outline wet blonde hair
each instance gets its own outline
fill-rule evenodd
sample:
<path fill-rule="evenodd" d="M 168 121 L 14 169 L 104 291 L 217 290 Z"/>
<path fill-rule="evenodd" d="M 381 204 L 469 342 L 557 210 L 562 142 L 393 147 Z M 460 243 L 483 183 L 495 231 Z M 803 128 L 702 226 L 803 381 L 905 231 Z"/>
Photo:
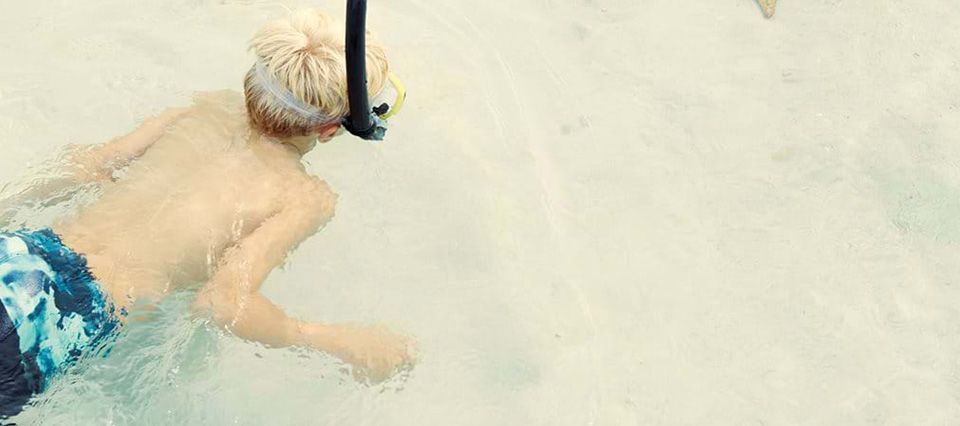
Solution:
<path fill-rule="evenodd" d="M 247 111 L 252 126 L 267 135 L 277 137 L 308 136 L 331 122 L 338 122 L 349 113 L 347 90 L 345 48 L 344 42 L 345 30 L 344 24 L 315 9 L 295 11 L 290 17 L 270 21 L 261 28 L 250 42 L 250 47 L 268 74 L 302 103 L 314 107 L 331 120 L 319 123 L 314 119 L 291 108 L 269 90 L 257 76 L 257 64 L 251 68 L 244 79 L 244 92 Z M 368 91 L 372 96 L 382 89 L 387 79 L 388 65 L 383 49 L 368 32 L 366 52 Z"/>

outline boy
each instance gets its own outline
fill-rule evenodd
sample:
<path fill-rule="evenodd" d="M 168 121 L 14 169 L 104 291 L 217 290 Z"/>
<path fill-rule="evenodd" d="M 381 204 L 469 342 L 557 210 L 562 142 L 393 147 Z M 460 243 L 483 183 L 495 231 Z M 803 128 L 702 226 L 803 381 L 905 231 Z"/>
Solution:
<path fill-rule="evenodd" d="M 70 148 L 63 173 L 0 202 L 0 218 L 20 204 L 56 201 L 77 187 L 95 182 L 103 187 L 99 198 L 49 229 L 0 234 L 0 377 L 0 417 L 16 414 L 32 395 L 45 389 L 50 379 L 84 354 L 98 351 L 124 320 L 126 312 L 193 283 L 203 283 L 193 307 L 236 336 L 276 347 L 301 346 L 336 355 L 373 380 L 382 380 L 411 361 L 410 340 L 377 327 L 357 327 L 305 322 L 290 317 L 258 292 L 261 283 L 292 249 L 327 223 L 333 216 L 336 197 L 323 181 L 306 173 L 300 158 L 318 143 L 330 141 L 348 112 L 343 27 L 318 11 L 308 10 L 265 24 L 250 43 L 258 59 L 244 79 L 244 97 L 227 92 L 198 95 L 190 108 L 168 110 L 128 135 L 102 145 Z M 388 66 L 380 45 L 367 46 L 369 91 L 376 94 L 387 83 Z"/>

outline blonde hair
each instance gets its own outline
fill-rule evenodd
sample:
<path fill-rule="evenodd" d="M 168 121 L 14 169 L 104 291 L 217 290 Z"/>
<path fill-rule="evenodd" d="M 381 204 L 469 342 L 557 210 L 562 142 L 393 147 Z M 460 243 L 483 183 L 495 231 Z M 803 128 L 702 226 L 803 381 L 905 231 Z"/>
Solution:
<path fill-rule="evenodd" d="M 255 54 L 262 70 L 304 105 L 314 108 L 330 119 L 319 123 L 314 117 L 306 116 L 280 99 L 257 75 L 257 64 L 251 68 L 244 79 L 244 92 L 247 111 L 252 126 L 265 134 L 276 137 L 306 136 L 316 132 L 320 127 L 340 120 L 348 114 L 349 108 L 347 89 L 344 35 L 344 24 L 315 9 L 296 11 L 291 17 L 270 21 L 261 28 L 250 42 L 250 48 Z M 379 92 L 387 81 L 388 65 L 383 49 L 368 32 L 366 51 L 368 90 L 371 96 Z"/>

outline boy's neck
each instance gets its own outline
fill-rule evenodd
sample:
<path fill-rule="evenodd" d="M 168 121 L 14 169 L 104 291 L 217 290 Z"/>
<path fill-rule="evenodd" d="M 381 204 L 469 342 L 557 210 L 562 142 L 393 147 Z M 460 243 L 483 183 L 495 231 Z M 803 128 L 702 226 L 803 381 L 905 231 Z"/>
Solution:
<path fill-rule="evenodd" d="M 261 139 L 265 139 L 267 141 L 280 144 L 299 156 L 303 156 L 308 152 L 313 149 L 317 142 L 317 136 L 299 136 L 284 138 L 279 138 L 261 135 Z"/>
<path fill-rule="evenodd" d="M 317 142 L 317 137 L 315 136 L 305 136 L 293 137 L 279 140 L 285 145 L 294 148 L 301 157 L 313 149 Z"/>

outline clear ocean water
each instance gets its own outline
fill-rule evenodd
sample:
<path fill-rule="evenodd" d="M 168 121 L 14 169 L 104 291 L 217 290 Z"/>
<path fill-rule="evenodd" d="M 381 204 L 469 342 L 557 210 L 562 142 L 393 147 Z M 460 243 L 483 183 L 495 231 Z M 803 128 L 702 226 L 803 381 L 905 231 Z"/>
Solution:
<path fill-rule="evenodd" d="M 776 17 L 766 21 L 753 1 L 585 0 L 464 1 L 371 0 L 369 26 L 387 46 L 393 69 L 408 83 L 409 99 L 385 143 L 371 144 L 345 137 L 308 155 L 309 171 L 327 180 L 340 197 L 336 218 L 268 279 L 264 293 L 294 315 L 322 321 L 380 322 L 418 337 L 422 359 L 411 373 L 379 386 L 359 384 L 332 357 L 301 351 L 263 348 L 222 333 L 186 315 L 189 294 L 171 299 L 130 331 L 110 356 L 69 374 L 17 420 L 22 424 L 95 425 L 237 424 L 242 425 L 939 425 L 960 423 L 960 31 L 957 1 L 833 0 L 779 2 Z M 342 2 L 227 0 L 0 1 L 0 185 L 18 181 L 67 143 L 99 143 L 125 132 L 166 107 L 186 104 L 194 91 L 238 89 L 253 59 L 245 45 L 259 25 L 292 9 L 315 6 L 342 15 Z M 30 220 L 41 225 L 69 207 L 41 211 Z"/>

